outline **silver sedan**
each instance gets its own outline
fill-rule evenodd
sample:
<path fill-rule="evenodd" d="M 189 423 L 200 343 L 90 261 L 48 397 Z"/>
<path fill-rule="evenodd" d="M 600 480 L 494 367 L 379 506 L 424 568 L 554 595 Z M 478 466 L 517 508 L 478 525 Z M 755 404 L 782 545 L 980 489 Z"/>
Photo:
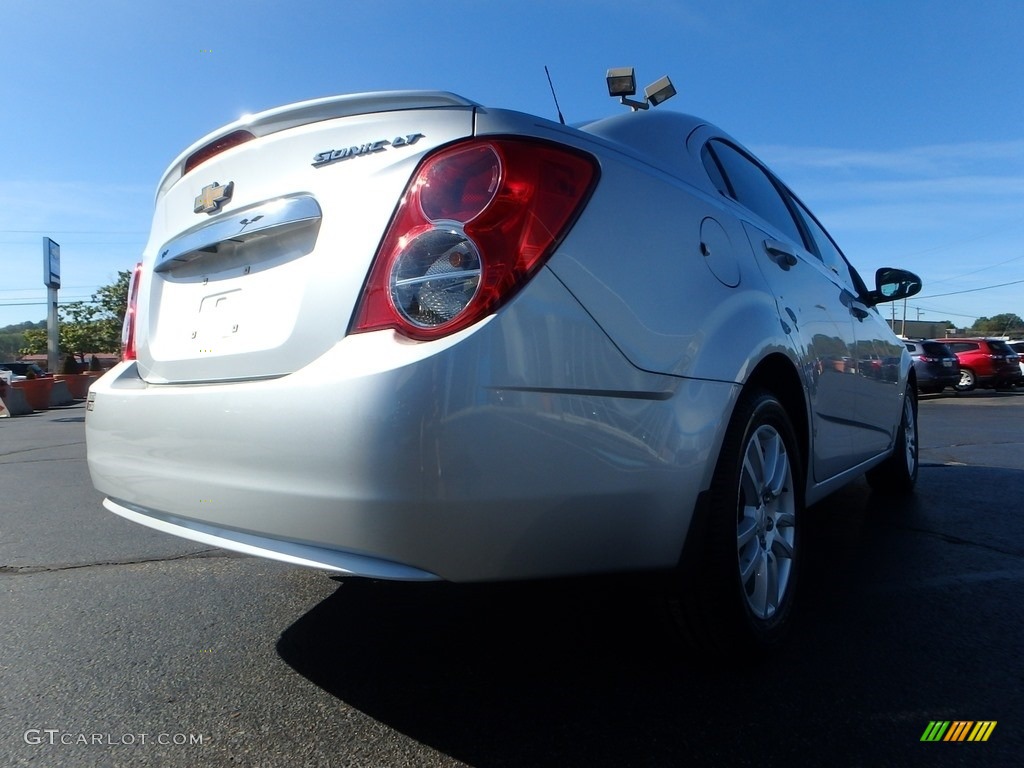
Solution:
<path fill-rule="evenodd" d="M 160 181 L 150 239 L 134 276 L 121 362 L 91 388 L 86 426 L 90 472 L 110 511 L 177 536 L 293 563 L 371 578 L 476 581 L 644 571 L 666 575 L 675 612 L 699 640 L 758 648 L 778 643 L 790 621 L 803 552 L 800 535 L 803 508 L 865 473 L 876 486 L 906 493 L 917 479 L 916 376 L 908 353 L 874 307 L 918 292 L 921 280 L 903 269 L 881 269 L 870 289 L 802 201 L 741 144 L 705 120 L 666 110 L 636 110 L 574 127 L 436 92 L 385 92 L 328 98 L 270 110 L 213 132 L 175 158 Z"/>

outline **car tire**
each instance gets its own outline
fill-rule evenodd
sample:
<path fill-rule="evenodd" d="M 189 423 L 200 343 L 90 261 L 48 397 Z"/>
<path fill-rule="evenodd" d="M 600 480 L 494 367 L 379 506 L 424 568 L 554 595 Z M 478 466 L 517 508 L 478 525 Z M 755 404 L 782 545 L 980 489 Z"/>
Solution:
<path fill-rule="evenodd" d="M 902 494 L 911 493 L 916 483 L 919 467 L 919 451 L 918 408 L 913 386 L 908 385 L 903 402 L 901 420 L 890 456 L 882 463 L 867 473 L 867 481 L 874 490 L 891 493 Z"/>
<path fill-rule="evenodd" d="M 974 390 L 976 384 L 976 378 L 974 374 L 970 369 L 962 368 L 960 381 L 953 387 L 957 390 L 961 392 Z"/>
<path fill-rule="evenodd" d="M 754 658 L 777 646 L 789 632 L 800 563 L 800 528 L 803 506 L 803 466 L 791 420 L 777 397 L 765 391 L 746 393 L 739 402 L 730 421 L 709 489 L 698 507 L 669 601 L 671 614 L 688 639 L 702 649 L 716 653 L 739 653 L 741 658 Z"/>

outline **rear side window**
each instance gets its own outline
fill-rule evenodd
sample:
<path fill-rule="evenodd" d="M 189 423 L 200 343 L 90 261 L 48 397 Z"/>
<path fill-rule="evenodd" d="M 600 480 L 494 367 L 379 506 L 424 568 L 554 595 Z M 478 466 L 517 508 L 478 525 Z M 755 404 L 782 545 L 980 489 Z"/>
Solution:
<path fill-rule="evenodd" d="M 804 226 L 810 237 L 816 253 L 826 267 L 841 279 L 859 295 L 866 292 L 863 282 L 848 263 L 843 255 L 830 237 L 804 205 L 794 198 L 790 197 L 791 203 L 803 221 Z"/>
<path fill-rule="evenodd" d="M 720 141 L 709 141 L 702 153 L 704 164 L 712 180 L 720 190 L 777 228 L 795 243 L 803 245 L 803 239 L 791 212 L 772 180 L 755 162 L 731 146 Z"/>
<path fill-rule="evenodd" d="M 979 349 L 979 344 L 972 342 L 954 342 L 946 345 L 955 353 L 974 351 Z"/>
<path fill-rule="evenodd" d="M 701 153 L 702 161 L 705 169 L 709 177 L 716 188 L 721 194 L 735 199 L 735 196 L 725 179 L 719 166 L 718 162 L 712 154 L 708 146 L 706 144 Z"/>

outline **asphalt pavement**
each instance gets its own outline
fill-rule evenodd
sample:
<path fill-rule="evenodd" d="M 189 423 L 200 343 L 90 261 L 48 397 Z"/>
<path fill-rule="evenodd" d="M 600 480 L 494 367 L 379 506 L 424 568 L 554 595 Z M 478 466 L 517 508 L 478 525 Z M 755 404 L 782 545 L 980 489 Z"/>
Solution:
<path fill-rule="evenodd" d="M 982 392 L 921 398 L 922 466 L 918 492 L 907 501 L 877 497 L 860 481 L 807 511 L 805 540 L 808 556 L 795 635 L 789 645 L 760 664 L 701 657 L 676 641 L 653 589 L 627 578 L 514 585 L 404 584 L 347 579 L 191 544 L 128 522 L 103 510 L 85 469 L 83 404 L 0 421 L 0 765 L 509 766 L 1019 765 L 1024 744 L 1024 527 L 1020 512 L 1024 489 L 1024 393 Z M 985 743 L 920 741 L 933 721 L 996 722 Z"/>

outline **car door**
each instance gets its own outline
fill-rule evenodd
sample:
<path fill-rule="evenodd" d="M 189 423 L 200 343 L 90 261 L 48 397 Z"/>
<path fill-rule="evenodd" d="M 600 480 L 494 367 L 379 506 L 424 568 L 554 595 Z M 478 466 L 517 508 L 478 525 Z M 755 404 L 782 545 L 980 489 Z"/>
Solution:
<path fill-rule="evenodd" d="M 791 204 L 822 265 L 840 289 L 839 302 L 851 319 L 854 336 L 853 349 L 855 379 L 850 382 L 856 419 L 855 428 L 851 434 L 853 457 L 857 463 L 889 450 L 900 420 L 902 387 L 911 364 L 908 352 L 875 308 L 864 303 L 863 297 L 868 293 L 863 281 L 827 233 L 803 204 L 787 192 Z"/>
<path fill-rule="evenodd" d="M 702 147 L 702 160 L 714 184 L 725 194 L 756 215 L 743 217 L 743 226 L 759 265 L 774 294 L 783 325 L 798 351 L 811 405 L 812 443 L 811 470 L 817 483 L 854 466 L 854 461 L 853 434 L 858 430 L 854 404 L 857 386 L 853 317 L 843 304 L 848 292 L 837 275 L 827 269 L 820 258 L 807 247 L 807 242 L 782 188 L 766 169 L 733 144 L 714 138 Z"/>

